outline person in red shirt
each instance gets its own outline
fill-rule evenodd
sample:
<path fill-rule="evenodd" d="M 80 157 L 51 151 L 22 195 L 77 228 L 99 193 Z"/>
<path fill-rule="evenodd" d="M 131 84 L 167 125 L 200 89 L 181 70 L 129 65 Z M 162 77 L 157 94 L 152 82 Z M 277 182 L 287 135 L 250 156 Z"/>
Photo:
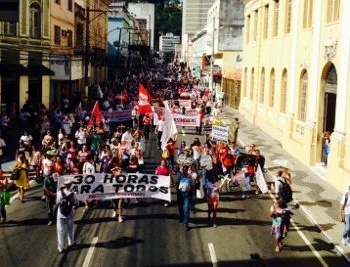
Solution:
<path fill-rule="evenodd" d="M 53 169 L 53 173 L 58 173 L 59 175 L 63 175 L 65 172 L 64 161 L 62 157 L 58 157 L 56 162 L 54 164 Z"/>
<path fill-rule="evenodd" d="M 165 159 L 162 159 L 161 161 L 161 165 L 160 165 L 156 168 L 155 173 L 157 175 L 170 176 L 171 180 L 172 179 L 171 174 L 171 170 L 167 165 L 167 163 Z M 164 204 L 165 207 L 169 206 L 169 204 L 170 203 L 166 202 Z M 173 185 L 173 180 L 172 183 Z"/>

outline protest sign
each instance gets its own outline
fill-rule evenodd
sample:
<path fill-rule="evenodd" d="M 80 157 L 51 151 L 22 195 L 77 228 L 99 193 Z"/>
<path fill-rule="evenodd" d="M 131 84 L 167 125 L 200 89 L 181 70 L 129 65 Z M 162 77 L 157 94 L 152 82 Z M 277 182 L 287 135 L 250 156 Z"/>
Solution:
<path fill-rule="evenodd" d="M 199 127 L 200 125 L 200 115 L 191 116 L 187 115 L 177 114 L 172 114 L 172 116 L 176 125 L 179 126 L 186 126 Z"/>
<path fill-rule="evenodd" d="M 249 181 L 245 176 L 245 171 L 242 171 L 238 173 L 232 178 L 233 180 L 233 182 L 237 182 L 243 191 L 249 191 L 251 188 Z"/>
<path fill-rule="evenodd" d="M 226 126 L 219 126 L 213 125 L 212 128 L 212 139 L 216 141 L 221 141 L 228 142 L 228 135 L 229 135 L 228 131 L 228 127 Z"/>
<path fill-rule="evenodd" d="M 62 176 L 58 178 L 58 188 L 61 188 L 65 181 L 70 180 L 73 182 L 72 191 L 76 193 L 76 196 L 79 201 L 83 201 L 87 199 L 95 200 L 96 199 L 102 200 L 124 198 L 154 198 L 164 200 L 170 202 L 171 198 L 170 191 L 170 176 L 165 176 L 149 174 L 130 173 L 122 173 L 117 175 L 101 173 L 88 175 L 84 174 Z"/>
<path fill-rule="evenodd" d="M 101 111 L 102 116 L 107 120 L 108 120 L 111 122 L 120 122 L 132 120 L 132 114 L 131 116 L 132 111 L 131 109 L 127 109 L 125 110 L 106 111 Z"/>
<path fill-rule="evenodd" d="M 264 194 L 268 192 L 268 188 L 262 171 L 260 166 L 258 163 L 258 167 L 256 173 L 256 177 L 257 185 Z"/>

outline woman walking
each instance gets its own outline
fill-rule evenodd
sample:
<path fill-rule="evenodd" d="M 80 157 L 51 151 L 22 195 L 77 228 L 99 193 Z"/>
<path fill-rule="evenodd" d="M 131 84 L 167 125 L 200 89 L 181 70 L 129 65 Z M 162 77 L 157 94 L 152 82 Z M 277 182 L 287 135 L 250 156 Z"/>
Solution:
<path fill-rule="evenodd" d="M 29 186 L 28 169 L 28 164 L 26 159 L 24 153 L 19 153 L 17 162 L 15 166 L 14 171 L 17 171 L 18 173 L 18 179 L 14 181 L 14 182 L 18 188 L 19 198 L 23 204 L 24 202 L 24 197 L 25 189 L 27 189 L 31 186 Z"/>
<path fill-rule="evenodd" d="M 219 202 L 219 195 L 221 190 L 221 186 L 219 181 L 216 181 L 215 177 L 214 176 L 210 176 L 206 185 L 207 198 L 208 208 L 208 225 L 211 226 L 212 224 L 215 229 L 217 226 L 216 222 L 217 214 L 217 210 Z M 213 222 L 211 225 L 211 213 L 213 213 Z"/>
<path fill-rule="evenodd" d="M 286 232 L 289 226 L 291 211 L 288 209 L 286 204 L 279 195 L 277 195 L 273 204 L 270 209 L 270 215 L 272 219 L 272 230 L 271 232 L 275 239 L 275 250 L 276 252 L 280 252 L 282 248 L 282 241 L 285 236 L 286 236 Z"/>

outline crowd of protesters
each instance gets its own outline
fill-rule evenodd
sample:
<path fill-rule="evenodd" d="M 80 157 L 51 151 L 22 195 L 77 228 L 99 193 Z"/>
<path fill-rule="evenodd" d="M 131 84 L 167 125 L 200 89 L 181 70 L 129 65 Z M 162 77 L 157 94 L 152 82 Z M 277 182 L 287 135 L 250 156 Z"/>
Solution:
<path fill-rule="evenodd" d="M 63 252 L 63 227 L 67 225 L 69 246 L 74 245 L 73 224 L 73 210 L 66 213 L 57 207 L 71 195 L 71 184 L 66 182 L 61 190 L 57 188 L 58 176 L 69 174 L 120 173 L 141 173 L 145 171 L 145 159 L 146 141 L 153 131 L 157 136 L 157 147 L 161 150 L 161 140 L 164 124 L 162 114 L 157 114 L 157 121 L 154 125 L 152 116 L 148 115 L 140 116 L 137 111 L 138 84 L 143 84 L 158 102 L 158 106 L 162 106 L 162 100 L 178 100 L 182 98 L 191 100 L 191 109 L 200 114 L 201 125 L 196 128 L 196 135 L 207 134 L 204 144 L 196 137 L 190 145 L 183 141 L 177 146 L 177 135 L 169 139 L 161 155 L 162 159 L 160 164 L 153 172 L 158 175 L 172 176 L 172 185 L 176 188 L 179 222 L 183 223 L 185 231 L 189 231 L 190 212 L 196 213 L 196 204 L 199 190 L 208 204 L 208 226 L 217 227 L 217 215 L 220 194 L 225 184 L 227 191 L 230 185 L 239 186 L 238 180 L 230 179 L 243 170 L 247 186 L 243 191 L 242 198 L 249 198 L 250 185 L 255 182 L 255 174 L 259 166 L 264 171 L 265 159 L 254 145 L 243 151 L 239 148 L 235 138 L 229 142 L 213 142 L 210 135 L 203 126 L 219 117 L 222 105 L 222 96 L 217 96 L 207 91 L 196 90 L 199 81 L 191 78 L 190 74 L 168 66 L 160 69 L 153 69 L 146 73 L 132 74 L 112 82 L 106 82 L 96 85 L 91 91 L 91 96 L 85 102 L 77 96 L 71 99 L 64 98 L 60 109 L 56 104 L 50 110 L 42 105 L 37 106 L 27 103 L 21 111 L 20 118 L 25 128 L 19 142 L 16 157 L 14 184 L 18 187 L 19 201 L 26 202 L 25 191 L 30 187 L 28 171 L 35 171 L 35 178 L 39 183 L 43 183 L 45 201 L 48 213 L 48 225 L 57 224 L 58 250 Z M 276 237 L 276 252 L 281 250 L 281 240 L 285 237 L 288 227 L 288 216 L 283 215 L 288 209 L 281 194 L 282 186 L 278 187 L 276 200 L 271 209 L 271 216 L 273 220 L 272 234 Z M 107 120 L 96 123 L 91 119 L 91 112 L 97 100 L 100 104 L 101 109 L 107 111 L 133 109 L 130 122 L 112 123 Z M 112 201 L 114 209 L 112 217 L 117 219 L 120 223 L 124 222 L 123 207 L 128 200 L 116 199 Z M 0 193 L 7 187 L 7 183 L 0 172 Z M 96 203 L 84 201 L 84 213 L 88 212 Z M 0 204 L 2 222 L 6 222 L 6 214 L 5 205 Z M 287 170 L 279 175 L 291 183 L 291 177 Z M 172 111 L 180 108 L 177 102 L 173 102 Z M 76 198 L 70 202 L 77 206 Z M 258 186 L 254 192 L 258 195 Z M 165 202 L 164 207 L 171 203 Z M 242 157 L 246 159 L 243 164 Z M 225 176 L 230 178 L 225 180 Z"/>

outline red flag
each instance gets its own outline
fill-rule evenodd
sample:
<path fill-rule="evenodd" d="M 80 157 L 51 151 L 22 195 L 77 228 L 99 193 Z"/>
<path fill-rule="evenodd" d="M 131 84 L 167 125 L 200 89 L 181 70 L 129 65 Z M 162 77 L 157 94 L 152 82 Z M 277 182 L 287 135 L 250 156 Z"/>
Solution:
<path fill-rule="evenodd" d="M 98 125 L 99 123 L 100 125 L 102 116 L 99 108 L 99 106 L 98 101 L 96 101 L 94 108 L 93 108 L 91 117 L 89 121 L 89 125 L 93 125 L 94 124 L 93 117 L 95 117 L 95 120 Z"/>
<path fill-rule="evenodd" d="M 138 109 L 139 114 L 152 113 L 153 113 L 150 103 L 152 101 L 152 97 L 148 91 L 147 90 L 141 83 L 139 86 L 139 99 L 138 103 L 139 107 L 139 111 Z"/>

